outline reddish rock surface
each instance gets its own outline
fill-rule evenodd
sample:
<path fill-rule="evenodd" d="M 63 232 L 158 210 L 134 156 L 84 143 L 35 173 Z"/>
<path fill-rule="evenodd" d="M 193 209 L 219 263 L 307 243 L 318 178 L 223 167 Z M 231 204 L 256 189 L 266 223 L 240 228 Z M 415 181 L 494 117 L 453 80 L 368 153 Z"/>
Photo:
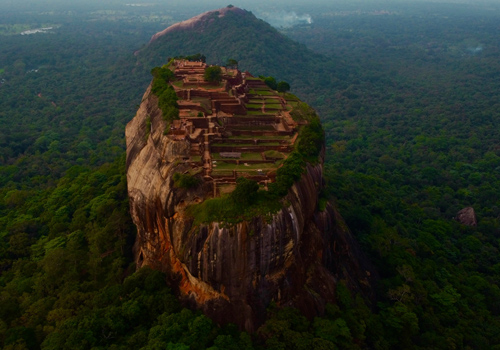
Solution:
<path fill-rule="evenodd" d="M 189 142 L 164 135 L 165 123 L 157 104 L 157 99 L 148 88 L 136 116 L 126 127 L 127 153 L 127 178 L 132 218 L 137 227 L 137 237 L 134 249 L 137 266 L 149 265 L 167 273 L 171 284 L 182 299 L 196 307 L 221 324 L 231 322 L 250 332 L 255 331 L 265 319 L 267 307 L 272 300 L 279 306 L 295 306 L 310 318 L 323 313 L 326 302 L 335 302 L 336 281 L 345 280 L 350 289 L 357 289 L 370 296 L 373 274 L 338 212 L 329 204 L 324 211 L 317 211 L 318 194 L 323 185 L 322 163 L 308 166 L 302 178 L 294 184 L 285 198 L 281 210 L 267 218 L 259 217 L 230 226 L 213 223 L 195 226 L 185 210 L 188 205 L 202 201 L 213 192 L 209 183 L 203 183 L 195 189 L 187 190 L 174 187 L 172 177 L 175 172 L 186 172 L 191 166 L 183 161 L 190 153 Z"/>
<path fill-rule="evenodd" d="M 458 212 L 456 218 L 457 221 L 464 225 L 471 226 L 477 226 L 477 218 L 474 209 L 471 207 L 466 207 Z"/>
<path fill-rule="evenodd" d="M 205 24 L 211 20 L 212 16 L 216 16 L 221 17 L 225 16 L 227 12 L 231 12 L 235 13 L 239 15 L 243 15 L 247 14 L 247 11 L 236 7 L 226 7 L 216 10 L 208 11 L 192 18 L 172 25 L 160 32 L 159 32 L 152 36 L 150 43 L 153 42 L 160 37 L 168 33 L 179 30 L 194 29 L 198 27 L 202 28 Z"/>

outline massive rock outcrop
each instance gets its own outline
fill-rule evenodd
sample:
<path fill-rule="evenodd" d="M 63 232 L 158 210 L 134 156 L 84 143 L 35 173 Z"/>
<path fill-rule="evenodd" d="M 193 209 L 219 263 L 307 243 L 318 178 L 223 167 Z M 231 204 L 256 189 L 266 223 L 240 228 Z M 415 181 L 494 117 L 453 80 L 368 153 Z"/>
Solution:
<path fill-rule="evenodd" d="M 345 280 L 350 288 L 361 289 L 367 296 L 370 292 L 370 273 L 339 213 L 329 203 L 323 211 L 318 210 L 318 195 L 324 184 L 321 162 L 308 166 L 301 179 L 294 184 L 283 199 L 281 210 L 267 217 L 258 217 L 231 225 L 217 222 L 195 225 L 185 209 L 210 197 L 213 193 L 212 185 L 205 181 L 192 190 L 174 187 L 173 174 L 186 172 L 191 166 L 184 161 L 189 158 L 190 144 L 184 139 L 177 140 L 165 134 L 166 123 L 158 106 L 158 99 L 148 87 L 136 116 L 126 127 L 127 153 L 127 176 L 132 218 L 137 227 L 137 237 L 134 250 L 137 267 L 148 265 L 165 272 L 183 300 L 192 304 L 220 323 L 232 322 L 249 331 L 253 331 L 264 321 L 267 307 L 271 301 L 282 306 L 294 306 L 310 317 L 322 313 L 326 302 L 335 302 L 335 286 L 340 279 Z"/>
<path fill-rule="evenodd" d="M 165 34 L 177 31 L 192 30 L 202 30 L 208 24 L 213 21 L 215 17 L 223 17 L 229 12 L 235 15 L 240 16 L 246 16 L 248 12 L 239 8 L 233 6 L 230 6 L 216 10 L 208 11 L 194 17 L 190 19 L 174 24 L 170 26 L 164 30 L 159 32 L 152 36 L 150 43 L 153 42 Z"/>

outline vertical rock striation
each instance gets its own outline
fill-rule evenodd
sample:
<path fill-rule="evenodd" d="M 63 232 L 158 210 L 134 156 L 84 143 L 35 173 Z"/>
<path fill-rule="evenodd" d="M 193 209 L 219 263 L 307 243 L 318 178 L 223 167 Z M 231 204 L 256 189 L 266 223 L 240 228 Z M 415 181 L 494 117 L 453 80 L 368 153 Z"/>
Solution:
<path fill-rule="evenodd" d="M 295 306 L 308 316 L 312 317 L 323 312 L 325 303 L 335 301 L 335 287 L 338 280 L 345 280 L 349 287 L 361 290 L 366 295 L 370 293 L 370 271 L 338 212 L 329 203 L 325 211 L 318 211 L 318 193 L 324 184 L 322 164 L 308 165 L 301 179 L 294 184 L 282 202 L 282 209 L 270 217 L 258 217 L 230 226 L 215 222 L 196 226 L 186 212 L 187 206 L 203 201 L 212 190 L 207 182 L 191 190 L 174 188 L 172 176 L 176 172 L 184 172 L 190 167 L 182 161 L 189 153 L 189 142 L 175 141 L 163 134 L 166 124 L 163 120 L 155 97 L 148 87 L 136 116 L 126 127 L 127 153 L 127 176 L 132 218 L 137 227 L 137 237 L 134 250 L 137 266 L 149 265 L 167 273 L 181 298 L 199 308 L 219 323 L 233 322 L 251 333 L 265 320 L 266 308 L 272 300 L 282 306 Z"/>

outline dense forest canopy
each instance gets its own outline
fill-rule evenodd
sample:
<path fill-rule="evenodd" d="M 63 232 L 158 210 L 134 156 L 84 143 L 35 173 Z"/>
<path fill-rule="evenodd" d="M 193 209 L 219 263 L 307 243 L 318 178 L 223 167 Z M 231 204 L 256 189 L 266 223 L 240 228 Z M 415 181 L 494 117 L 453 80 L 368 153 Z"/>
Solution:
<path fill-rule="evenodd" d="M 277 2 L 250 9 L 271 22 L 294 10 L 298 17 L 308 14 L 312 21 L 279 28 L 286 35 L 302 44 L 285 41 L 285 46 L 263 45 L 260 40 L 220 57 L 222 63 L 230 57 L 253 68 L 255 73 L 291 82 L 292 91 L 320 111 L 327 142 L 326 169 L 330 198 L 335 198 L 343 216 L 380 273 L 377 304 L 371 305 L 339 284 L 336 305 L 329 306 L 326 316 L 309 321 L 291 309 L 270 308 L 270 318 L 253 337 L 230 327 L 220 327 L 198 313 L 181 308 L 161 275 L 146 268 L 135 273 L 130 254 L 135 232 L 129 216 L 124 161 L 124 126 L 132 117 L 151 78 L 150 67 L 134 55 L 159 29 L 213 7 L 199 1 L 191 8 L 116 1 L 106 6 L 99 2 L 53 2 L 49 9 L 21 1 L 0 12 L 0 223 L 0 344 L 4 349 L 177 348 L 355 348 L 493 348 L 499 345 L 500 311 L 500 201 L 500 163 L 499 122 L 500 67 L 498 34 L 500 15 L 498 4 L 437 3 L 343 3 L 318 6 L 294 3 L 284 12 Z M 459 209 L 472 205 L 478 216 L 478 227 L 462 226 L 453 219 Z M 243 62 L 235 52 L 247 49 L 257 50 L 255 61 Z M 187 54 L 217 55 L 209 45 Z M 276 48 L 291 53 L 286 66 L 276 54 Z M 24 31 L 51 27 L 44 32 L 22 35 Z M 308 84 L 293 84 L 299 76 Z M 252 32 L 242 33 L 252 43 Z M 272 29 L 266 27 L 266 35 L 272 38 Z"/>

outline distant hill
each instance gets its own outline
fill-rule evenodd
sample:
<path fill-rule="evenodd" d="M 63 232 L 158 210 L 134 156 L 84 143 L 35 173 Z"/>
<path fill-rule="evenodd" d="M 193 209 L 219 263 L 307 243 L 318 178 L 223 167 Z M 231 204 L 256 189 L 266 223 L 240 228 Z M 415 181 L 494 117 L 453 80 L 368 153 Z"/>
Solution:
<path fill-rule="evenodd" d="M 204 54 L 209 62 L 224 65 L 228 59 L 234 59 L 238 61 L 240 71 L 248 70 L 255 74 L 274 77 L 278 80 L 288 81 L 292 87 L 292 92 L 299 95 L 308 102 L 317 107 L 316 101 L 325 91 L 341 85 L 343 68 L 331 58 L 312 52 L 303 45 L 296 42 L 283 35 L 269 24 L 255 17 L 251 12 L 235 7 L 228 7 L 217 10 L 206 12 L 191 19 L 173 25 L 154 35 L 148 45 L 136 52 L 138 62 L 146 68 L 165 64 L 168 57 L 172 57 L 180 55 L 200 53 Z"/>

